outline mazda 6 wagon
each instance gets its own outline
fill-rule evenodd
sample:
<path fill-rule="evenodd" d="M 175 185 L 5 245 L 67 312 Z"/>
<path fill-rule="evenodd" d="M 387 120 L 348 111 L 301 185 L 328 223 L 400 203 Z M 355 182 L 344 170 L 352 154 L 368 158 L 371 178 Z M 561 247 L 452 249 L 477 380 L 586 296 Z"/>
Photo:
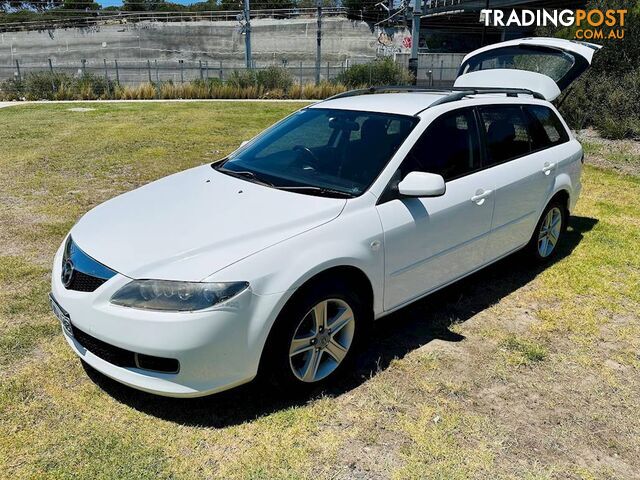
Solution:
<path fill-rule="evenodd" d="M 347 366 L 371 323 L 382 317 L 523 248 L 534 261 L 545 262 L 554 256 L 580 192 L 583 150 L 552 103 L 589 65 L 599 46 L 544 37 L 507 41 L 480 49 L 464 58 L 453 90 L 406 89 L 391 87 L 349 92 L 300 109 L 246 143 L 223 160 L 174 174 L 112 199 L 86 213 L 69 232 L 54 258 L 50 300 L 68 344 L 83 361 L 111 378 L 141 390 L 169 396 L 198 396 L 221 391 L 251 381 L 258 373 L 295 389 L 330 381 Z"/>

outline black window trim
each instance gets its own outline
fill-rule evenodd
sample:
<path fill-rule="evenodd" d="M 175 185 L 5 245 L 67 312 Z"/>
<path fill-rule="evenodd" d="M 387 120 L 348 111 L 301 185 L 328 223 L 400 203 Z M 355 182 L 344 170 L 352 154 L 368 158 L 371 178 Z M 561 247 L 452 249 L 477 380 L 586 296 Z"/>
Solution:
<path fill-rule="evenodd" d="M 532 136 L 529 130 L 529 125 L 525 121 L 525 127 L 527 131 L 529 138 L 530 151 L 524 154 L 515 156 L 497 163 L 490 165 L 484 165 L 485 158 L 488 163 L 489 156 L 486 141 L 486 132 L 484 128 L 481 129 L 481 138 L 483 149 L 483 153 L 482 157 L 483 161 L 482 170 L 488 169 L 499 166 L 512 161 L 517 160 L 530 155 L 559 146 L 569 142 L 571 138 L 561 121 L 560 123 L 566 135 L 566 139 L 561 142 L 553 144 L 534 150 L 532 149 Z M 507 103 L 505 104 L 490 104 L 480 105 L 475 107 L 479 119 L 482 120 L 480 110 L 484 107 L 505 106 L 515 106 L 519 107 L 524 118 L 526 121 L 530 114 L 524 108 L 529 105 L 538 106 L 549 108 L 548 106 L 540 104 L 515 104 Z M 557 116 L 554 111 L 550 109 L 553 114 Z"/>
<path fill-rule="evenodd" d="M 433 120 L 425 129 L 419 139 L 414 143 L 414 147 L 433 123 L 445 115 L 463 110 L 469 110 L 473 119 L 476 128 L 474 128 L 478 147 L 479 159 L 479 167 L 475 169 L 445 180 L 445 183 L 448 183 L 480 171 L 483 169 L 484 155 L 480 138 L 480 126 L 476 115 L 474 106 L 464 106 L 444 112 Z M 470 134 L 472 131 L 470 128 Z M 406 155 L 403 161 L 405 161 Z"/>
<path fill-rule="evenodd" d="M 445 181 L 445 185 L 452 181 L 514 161 L 539 152 L 560 146 L 570 141 L 571 137 L 558 114 L 557 114 L 547 105 L 535 103 L 502 103 L 500 104 L 486 104 L 471 106 L 465 106 L 449 110 L 439 115 L 430 122 L 419 137 L 414 143 L 411 148 L 415 146 L 431 125 L 434 122 L 442 116 L 460 110 L 469 109 L 473 112 L 476 134 L 478 141 L 480 157 L 480 167 L 476 169 L 449 179 Z M 484 107 L 493 107 L 496 106 L 518 106 L 525 120 L 531 115 L 525 108 L 527 106 L 540 106 L 549 109 L 556 117 L 559 120 L 565 134 L 565 138 L 563 141 L 540 148 L 535 150 L 531 150 L 525 154 L 519 155 L 500 162 L 488 165 L 488 160 L 489 156 L 486 141 L 486 132 L 483 126 L 481 113 L 480 110 Z M 376 206 L 400 198 L 396 189 L 398 184 L 402 179 L 401 177 L 398 181 L 397 175 L 400 165 L 394 173 L 377 201 Z M 530 149 L 532 145 L 532 136 L 529 130 L 529 124 L 525 122 L 525 127 L 528 133 Z M 400 163 L 401 166 L 411 151 L 410 149 Z"/>
<path fill-rule="evenodd" d="M 536 121 L 542 124 L 542 122 L 526 107 L 540 107 L 548 109 L 555 118 L 557 119 L 562 130 L 561 136 L 561 140 L 555 143 L 553 143 L 535 150 L 531 150 L 530 154 L 537 153 L 541 151 L 561 145 L 570 141 L 571 137 L 569 133 L 559 117 L 550 107 L 546 105 L 536 104 L 522 104 L 521 107 L 526 117 L 532 117 Z M 529 134 L 531 139 L 533 138 L 530 131 Z"/>
<path fill-rule="evenodd" d="M 506 104 L 492 104 L 480 105 L 475 107 L 479 121 L 482 126 L 480 134 L 482 139 L 484 153 L 483 158 L 483 170 L 492 168 L 529 155 L 535 152 L 531 152 L 531 133 L 526 122 L 526 115 L 522 107 L 524 104 L 514 104 L 508 103 Z M 529 140 L 528 139 L 529 147 L 529 152 L 509 158 L 500 162 L 489 165 L 490 156 L 486 139 L 487 133 L 482 116 L 481 108 L 490 107 L 496 107 L 505 106 L 516 107 L 519 109 L 525 123 L 525 127 Z"/>
<path fill-rule="evenodd" d="M 401 165 L 406 161 L 411 151 L 435 121 L 447 114 L 463 110 L 469 110 L 474 121 L 476 139 L 478 143 L 479 159 L 479 167 L 475 169 L 449 179 L 445 179 L 445 185 L 450 182 L 478 172 L 484 170 L 484 156 L 483 141 L 480 134 L 480 126 L 475 106 L 471 106 L 467 105 L 446 111 L 436 117 L 427 125 L 418 138 L 413 144 L 394 172 L 391 178 L 382 193 L 379 197 L 376 206 L 392 200 L 400 198 L 397 191 L 397 185 L 403 178 L 398 179 L 398 173 Z"/>

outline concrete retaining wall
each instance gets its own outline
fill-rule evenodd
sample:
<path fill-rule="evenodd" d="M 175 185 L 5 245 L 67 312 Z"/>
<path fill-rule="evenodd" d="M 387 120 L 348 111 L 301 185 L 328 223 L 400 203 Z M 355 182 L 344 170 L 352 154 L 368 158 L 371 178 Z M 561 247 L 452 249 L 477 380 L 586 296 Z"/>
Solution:
<path fill-rule="evenodd" d="M 245 67 L 245 39 L 237 21 L 213 21 L 204 20 L 191 22 L 162 22 L 116 23 L 86 28 L 57 29 L 49 31 L 14 32 L 0 33 L 0 80 L 17 76 L 16 59 L 20 67 L 20 74 L 49 69 L 49 59 L 55 70 L 75 74 L 84 70 L 132 85 L 147 81 L 186 81 L 198 78 L 226 78 L 235 70 Z M 323 22 L 321 79 L 335 78 L 347 65 L 368 61 L 381 56 L 392 56 L 399 62 L 407 64 L 411 45 L 411 33 L 405 28 L 374 28 L 365 22 L 348 20 L 342 17 L 326 17 Z M 295 79 L 302 82 L 314 81 L 315 76 L 316 22 L 315 18 L 281 19 L 257 19 L 252 22 L 252 47 L 254 64 L 259 68 L 274 64 L 287 67 Z M 436 86 L 451 85 L 463 54 L 420 54 L 418 77 L 419 84 Z"/>
<path fill-rule="evenodd" d="M 237 21 L 198 21 L 194 22 L 147 22 L 105 25 L 88 28 L 78 28 L 54 30 L 43 32 L 9 32 L 0 34 L 0 65 L 13 65 L 16 59 L 25 64 L 46 63 L 50 57 L 54 64 L 78 63 L 83 57 L 89 61 L 100 59 L 137 60 L 141 59 L 174 60 L 181 59 L 187 61 L 199 60 L 243 64 L 245 51 L 244 39 Z M 257 19 L 252 22 L 252 43 L 253 57 L 257 64 L 271 62 L 311 62 L 315 59 L 316 39 L 316 21 L 312 18 L 285 19 Z M 410 35 L 407 29 L 398 29 L 383 37 L 384 45 L 378 40 L 382 31 L 373 29 L 366 23 L 338 17 L 328 17 L 323 20 L 323 61 L 340 62 L 346 59 L 361 60 L 374 58 L 380 49 L 403 51 L 402 41 L 397 40 Z"/>

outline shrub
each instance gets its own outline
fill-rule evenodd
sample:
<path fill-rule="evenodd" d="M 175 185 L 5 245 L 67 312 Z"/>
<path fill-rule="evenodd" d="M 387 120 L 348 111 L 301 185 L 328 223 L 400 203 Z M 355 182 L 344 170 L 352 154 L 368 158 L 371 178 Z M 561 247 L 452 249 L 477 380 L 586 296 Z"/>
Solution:
<path fill-rule="evenodd" d="M 108 81 L 103 77 L 89 73 L 85 73 L 76 79 L 75 80 L 75 89 L 80 99 L 91 100 L 110 97 L 111 93 L 114 90 L 115 86 L 114 82 Z"/>
<path fill-rule="evenodd" d="M 211 88 L 217 87 L 223 84 L 224 83 L 221 79 L 214 77 L 210 77 L 212 78 L 194 80 L 192 83 L 196 84 L 196 85 L 204 87 L 208 89 L 213 89 Z"/>
<path fill-rule="evenodd" d="M 255 70 L 244 70 L 240 71 L 234 70 L 230 75 L 226 83 L 233 87 L 240 88 L 245 88 L 255 86 L 257 85 L 257 78 Z"/>
<path fill-rule="evenodd" d="M 581 129 L 590 125 L 596 127 L 604 137 L 614 139 L 640 137 L 640 88 L 640 67 L 629 73 L 617 76 L 603 73 L 591 72 L 578 82 L 561 107 L 562 114 L 572 128 Z"/>
<path fill-rule="evenodd" d="M 29 75 L 22 81 L 12 79 L 0 83 L 0 100 L 38 100 L 42 99 L 53 100 L 92 100 L 101 99 L 140 100 L 160 98 L 165 99 L 257 99 L 261 98 L 280 99 L 290 98 L 297 99 L 323 99 L 345 91 L 349 88 L 341 83 L 323 81 L 317 86 L 311 82 L 303 85 L 293 83 L 288 76 L 271 69 L 263 78 L 264 85 L 256 81 L 252 83 L 243 81 L 255 73 L 238 73 L 235 81 L 223 82 L 216 78 L 175 84 L 170 81 L 158 84 L 144 83 L 134 86 L 125 86 L 106 81 L 103 77 L 88 74 L 77 78 L 64 74 L 45 72 Z"/>
<path fill-rule="evenodd" d="M 348 89 L 344 84 L 324 81 L 317 86 L 311 83 L 303 84 L 305 85 L 294 84 L 289 91 L 289 98 L 294 99 L 324 99 L 343 92 L 347 91 Z"/>
<path fill-rule="evenodd" d="M 579 129 L 589 126 L 595 126 L 603 136 L 615 139 L 640 136 L 640 67 L 640 4 L 623 0 L 589 0 L 585 9 L 628 9 L 625 21 L 625 37 L 623 41 L 607 38 L 597 42 L 603 45 L 603 49 L 595 55 L 591 68 L 575 86 L 572 92 L 566 99 L 561 108 L 564 117 L 572 128 Z M 569 39 L 575 38 L 576 26 L 569 28 L 551 28 L 539 29 L 538 36 L 557 36 Z"/>
<path fill-rule="evenodd" d="M 15 78 L 0 82 L 0 100 L 21 100 L 25 98 L 26 89 L 24 81 Z"/>
<path fill-rule="evenodd" d="M 66 73 L 58 72 L 43 71 L 30 73 L 25 76 L 23 80 L 11 79 L 0 84 L 0 98 L 8 100 L 18 100 L 22 99 L 31 100 L 89 100 L 113 98 L 116 87 L 113 82 L 108 82 L 103 77 L 90 74 L 85 74 L 76 78 Z"/>
<path fill-rule="evenodd" d="M 257 84 L 267 90 L 279 90 L 286 92 L 290 89 L 293 84 L 293 78 L 287 69 L 281 67 L 271 66 L 262 70 L 258 70 L 256 76 Z"/>
<path fill-rule="evenodd" d="M 73 85 L 73 77 L 65 73 L 55 72 L 47 72 L 38 72 L 30 73 L 25 76 L 24 84 L 25 96 L 28 100 L 52 100 L 56 99 L 56 94 L 61 88 L 67 90 Z"/>
<path fill-rule="evenodd" d="M 156 98 L 157 94 L 156 87 L 150 83 L 144 83 L 135 87 L 123 86 L 116 86 L 113 98 L 117 99 L 128 100 L 136 99 L 145 100 Z"/>
<path fill-rule="evenodd" d="M 388 85 L 404 85 L 413 83 L 414 78 L 409 70 L 393 61 L 391 58 L 376 59 L 370 63 L 353 65 L 337 76 L 336 81 L 352 88 L 363 86 Z"/>

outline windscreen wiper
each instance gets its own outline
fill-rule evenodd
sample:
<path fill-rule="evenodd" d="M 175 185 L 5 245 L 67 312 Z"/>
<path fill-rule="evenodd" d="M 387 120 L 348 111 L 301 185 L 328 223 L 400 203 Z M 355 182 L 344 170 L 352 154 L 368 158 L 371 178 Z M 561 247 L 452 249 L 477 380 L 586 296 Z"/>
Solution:
<path fill-rule="evenodd" d="M 275 188 L 282 190 L 289 191 L 294 191 L 306 192 L 314 194 L 337 196 L 345 198 L 352 198 L 355 196 L 353 194 L 339 190 L 329 188 L 313 186 L 288 186 L 276 186 Z"/>
<path fill-rule="evenodd" d="M 235 177 L 238 178 L 246 179 L 255 183 L 274 188 L 287 191 L 293 191 L 308 192 L 312 194 L 338 196 L 344 198 L 354 198 L 353 194 L 346 192 L 329 188 L 312 186 L 280 186 L 258 178 L 254 172 L 241 170 L 239 171 L 227 169 L 223 167 L 218 167 L 217 170 Z"/>
<path fill-rule="evenodd" d="M 217 168 L 217 170 L 228 174 L 237 178 L 247 179 L 255 183 L 270 187 L 275 187 L 272 183 L 268 182 L 257 177 L 255 173 L 250 171 L 239 171 L 227 169 L 223 167 Z"/>

